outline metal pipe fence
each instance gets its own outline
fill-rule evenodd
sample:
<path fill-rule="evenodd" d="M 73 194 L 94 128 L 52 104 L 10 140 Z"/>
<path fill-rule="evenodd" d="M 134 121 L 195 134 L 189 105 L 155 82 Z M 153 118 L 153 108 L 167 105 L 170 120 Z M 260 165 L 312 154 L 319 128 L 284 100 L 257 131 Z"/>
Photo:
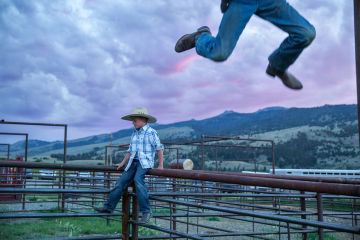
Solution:
<path fill-rule="evenodd" d="M 139 210 L 134 186 L 130 186 L 128 190 L 124 195 L 121 202 L 112 214 L 100 214 L 92 212 L 92 206 L 105 203 L 109 193 L 121 172 L 110 166 L 89 166 L 83 165 L 13 162 L 0 161 L 0 167 L 7 166 L 38 169 L 51 169 L 65 172 L 55 176 L 55 180 L 36 180 L 39 175 L 34 174 L 32 179 L 27 181 L 26 188 L 0 188 L 0 194 L 27 194 L 27 200 L 12 204 L 32 204 L 38 201 L 28 201 L 33 197 L 52 196 L 51 202 L 58 205 L 60 212 L 42 212 L 37 210 L 7 211 L 1 212 L 0 217 L 1 221 L 8 219 L 81 217 L 96 217 L 103 218 L 109 225 L 121 223 L 122 235 L 102 235 L 94 239 L 173 239 L 177 238 L 200 239 L 232 239 L 250 237 L 261 239 L 272 239 L 278 235 L 282 239 L 295 239 L 299 236 L 305 238 L 308 234 L 316 232 L 323 239 L 323 233 L 345 232 L 350 235 L 359 236 L 360 230 L 354 220 L 360 213 L 355 210 L 356 200 L 359 196 L 358 185 L 346 183 L 324 183 L 310 177 L 299 180 L 288 180 L 286 176 L 277 176 L 278 178 L 251 177 L 240 174 L 230 174 L 222 172 L 210 173 L 206 171 L 189 171 L 173 169 L 151 169 L 146 179 L 152 208 L 154 213 L 153 220 L 148 224 L 142 224 L 138 222 Z M 139 227 L 151 229 L 155 231 L 165 233 L 151 236 L 139 236 Z M 69 171 L 88 171 L 92 173 L 92 177 L 68 176 Z M 247 226 L 247 230 L 234 229 L 230 226 L 238 224 Z M 227 224 L 227 228 L 220 224 L 215 224 L 207 219 L 219 219 L 221 223 Z M 96 172 L 104 172 L 103 177 L 94 177 Z M 84 237 L 73 237 L 67 239 L 84 239 Z M 206 180 L 206 185 L 196 184 Z M 273 206 L 274 198 L 277 203 L 277 207 Z M 282 181 L 284 185 L 279 185 L 278 181 Z M 340 223 L 334 224 L 334 219 Z"/>

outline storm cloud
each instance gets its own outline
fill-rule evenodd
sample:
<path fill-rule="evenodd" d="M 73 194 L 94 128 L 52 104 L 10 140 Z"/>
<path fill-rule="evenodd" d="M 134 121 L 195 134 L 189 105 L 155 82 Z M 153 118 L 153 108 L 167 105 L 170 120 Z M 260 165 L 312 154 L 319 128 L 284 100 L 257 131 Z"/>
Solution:
<path fill-rule="evenodd" d="M 0 8 L 0 118 L 9 121 L 44 122 L 69 124 L 69 139 L 96 134 L 107 133 L 131 127 L 130 122 L 121 121 L 121 117 L 130 113 L 131 109 L 137 106 L 147 107 L 150 114 L 157 117 L 159 123 L 168 123 L 193 119 L 202 119 L 220 114 L 226 110 L 241 112 L 252 112 L 265 107 L 275 106 L 292 107 L 310 107 L 328 104 L 351 104 L 356 102 L 353 8 L 352 1 L 326 0 L 303 1 L 295 0 L 287 1 L 317 28 L 317 35 L 312 45 L 304 51 L 297 61 L 289 70 L 303 82 L 305 88 L 299 92 L 286 89 L 279 80 L 268 77 L 265 73 L 267 58 L 280 44 L 287 34 L 269 23 L 255 16 L 250 19 L 232 55 L 226 62 L 216 63 L 197 55 L 193 49 L 178 55 L 174 50 L 174 46 L 179 37 L 207 24 L 216 36 L 222 16 L 219 6 L 220 0 L 147 1 L 81 0 L 42 1 L 1 0 Z M 41 131 L 23 130 L 31 133 L 29 137 L 47 140 L 61 139 L 61 135 L 55 137 Z M 2 131 L 16 131 L 17 127 L 0 126 Z"/>

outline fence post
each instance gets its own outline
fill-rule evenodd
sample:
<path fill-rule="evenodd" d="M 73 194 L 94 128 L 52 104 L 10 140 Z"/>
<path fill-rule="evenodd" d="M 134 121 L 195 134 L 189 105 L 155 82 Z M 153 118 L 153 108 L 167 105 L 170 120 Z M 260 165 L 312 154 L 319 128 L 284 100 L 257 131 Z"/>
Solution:
<path fill-rule="evenodd" d="M 129 216 L 129 198 L 128 189 L 127 187 L 122 197 L 122 210 L 123 214 L 122 219 L 122 239 L 125 240 L 129 239 L 129 226 L 128 222 Z"/>
<path fill-rule="evenodd" d="M 317 209 L 318 217 L 318 221 L 323 222 L 323 210 L 322 197 L 322 193 L 317 193 Z M 322 228 L 318 228 L 318 232 L 319 238 L 320 240 L 324 240 L 324 232 Z"/>
<path fill-rule="evenodd" d="M 356 212 L 357 211 L 356 206 L 356 199 L 354 199 L 354 211 Z M 354 216 L 355 220 L 355 226 L 357 226 L 357 215 Z"/>
<path fill-rule="evenodd" d="M 176 193 L 177 187 L 176 182 L 176 178 L 173 178 L 173 192 Z M 177 222 L 176 221 L 176 217 L 173 217 L 174 221 L 173 222 L 173 229 L 171 229 L 176 231 L 177 225 L 176 227 Z M 175 215 L 176 213 L 176 204 L 173 204 L 173 210 L 172 210 Z M 173 197 L 173 199 L 176 199 L 176 197 Z"/>
<path fill-rule="evenodd" d="M 303 197 L 300 198 L 301 211 L 305 211 L 304 212 L 306 211 L 306 207 L 305 198 Z M 307 240 L 307 233 L 302 233 L 302 236 L 303 240 Z M 306 219 L 306 215 L 301 215 L 301 219 L 307 220 Z M 301 227 L 306 229 L 308 227 L 305 225 L 301 225 L 303 226 Z M 300 191 L 300 194 L 305 194 L 305 191 Z"/>
<path fill-rule="evenodd" d="M 135 195 L 134 197 L 133 195 L 132 206 L 132 220 L 134 221 L 138 221 L 139 211 L 138 200 L 137 195 Z M 132 234 L 131 239 L 134 240 L 138 240 L 138 225 L 134 224 L 132 224 Z M 136 194 L 136 191 L 135 183 L 133 181 L 132 183 L 133 193 Z"/>
<path fill-rule="evenodd" d="M 95 189 L 95 172 L 92 172 L 92 179 L 93 177 L 92 182 L 92 189 Z M 93 193 L 92 195 L 92 206 L 94 206 L 94 199 L 95 195 Z"/>
<path fill-rule="evenodd" d="M 107 180 L 106 188 L 109 189 L 110 189 L 110 172 L 107 172 L 107 178 L 106 182 Z M 107 218 L 107 226 L 110 226 L 110 220 L 111 219 Z M 107 198 L 109 198 L 110 194 L 107 194 Z"/>

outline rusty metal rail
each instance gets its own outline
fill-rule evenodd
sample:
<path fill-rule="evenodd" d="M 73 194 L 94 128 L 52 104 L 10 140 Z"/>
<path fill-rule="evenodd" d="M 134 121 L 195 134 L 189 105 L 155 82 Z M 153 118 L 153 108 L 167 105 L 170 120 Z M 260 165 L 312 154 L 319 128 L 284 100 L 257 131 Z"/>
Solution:
<path fill-rule="evenodd" d="M 222 174 L 205 173 L 172 169 L 150 169 L 149 172 L 150 175 L 165 177 L 200 180 L 218 182 L 247 185 L 252 186 L 259 186 L 272 188 L 291 189 L 295 190 L 313 192 L 360 197 L 360 186 L 356 185 L 348 185 L 306 181 L 287 180 L 285 181 L 281 179 L 273 179 L 265 178 L 261 176 L 257 177 L 252 177 Z M 37 168 L 59 169 L 66 170 L 80 170 L 103 171 L 120 172 L 116 171 L 116 167 L 108 166 L 90 166 L 66 164 L 35 163 L 21 162 L 12 162 L 0 161 L 0 167 L 6 167 Z M 282 179 L 286 179 L 285 175 Z"/>
<path fill-rule="evenodd" d="M 182 188 L 184 191 L 179 192 L 150 192 L 149 196 L 154 206 L 160 209 L 168 209 L 171 214 L 154 214 L 154 219 L 163 219 L 169 221 L 170 227 L 166 228 L 148 224 L 142 225 L 137 222 L 138 210 L 136 194 L 125 192 L 122 203 L 122 209 L 116 209 L 116 214 L 104 214 L 82 213 L 74 209 L 61 209 L 72 213 L 52 213 L 0 214 L 0 219 L 21 218 L 77 217 L 101 217 L 108 220 L 121 221 L 123 226 L 122 239 L 146 239 L 136 235 L 138 225 L 170 234 L 163 238 L 177 238 L 202 239 L 207 237 L 242 236 L 253 236 L 266 239 L 261 235 L 274 234 L 304 234 L 317 231 L 321 234 L 328 231 L 339 231 L 354 234 L 359 234 L 359 228 L 355 226 L 347 226 L 325 222 L 320 217 L 318 221 L 297 218 L 293 216 L 309 216 L 342 217 L 346 215 L 353 219 L 360 213 L 355 210 L 351 212 L 323 212 L 323 208 L 319 201 L 323 202 L 323 197 L 332 199 L 341 198 L 357 199 L 360 186 L 347 184 L 318 182 L 316 178 L 308 177 L 307 181 L 290 180 L 283 176 L 276 178 L 267 178 L 224 173 L 220 172 L 211 173 L 206 171 L 189 171 L 173 169 L 150 169 L 149 174 L 169 179 L 168 183 L 176 189 Z M 73 200 L 63 201 L 66 203 L 86 207 L 90 207 L 96 202 L 104 202 L 104 196 L 109 193 L 111 187 L 109 183 L 117 180 L 105 174 L 101 185 L 106 188 L 100 189 L 90 182 L 86 185 L 79 184 L 61 185 L 57 188 L 0 188 L 0 194 L 8 193 L 29 194 L 59 194 L 63 196 L 72 195 Z M 189 222 L 189 218 L 195 218 L 212 216 L 258 224 L 280 227 L 278 231 L 248 232 L 242 233 L 205 225 L 199 223 Z M 253 186 L 265 186 L 270 188 L 293 189 L 310 192 L 308 194 L 265 191 L 242 189 L 232 189 L 241 193 L 228 194 L 215 192 L 227 189 L 222 187 L 188 185 L 185 180 L 172 182 L 175 178 L 188 179 Z M 108 172 L 119 173 L 114 166 L 92 166 L 61 164 L 10 162 L 0 161 L 0 166 L 9 166 L 25 168 L 42 168 L 65 170 L 70 170 Z M 271 203 L 270 199 L 278 199 L 280 207 L 280 198 L 314 199 L 316 211 L 302 209 L 298 210 L 267 206 L 266 202 Z M 176 224 L 185 224 L 189 226 L 206 228 L 216 232 L 209 234 L 192 234 L 180 232 L 176 229 Z M 198 193 L 185 191 L 188 187 L 212 189 L 211 193 Z M 227 200 L 219 200 L 220 197 L 244 199 L 249 199 L 244 202 L 235 202 Z M 345 195 L 341 196 L 327 195 L 321 196 L 321 191 L 325 193 Z M 75 197 L 86 197 L 81 201 L 75 201 Z M 315 227 L 320 230 L 305 229 L 305 227 Z M 186 217 L 188 221 L 182 221 L 179 217 Z M 115 216 L 122 216 L 122 220 L 113 218 Z M 148 184 L 158 184 L 160 183 L 148 181 Z M 85 205 L 86 201 L 91 202 L 92 205 Z M 98 178 L 89 179 L 94 182 Z M 103 235 L 98 239 L 106 239 Z M 133 235 L 129 234 L 132 227 Z M 268 220 L 276 222 L 267 222 L 263 220 Z M 264 199 L 262 203 L 258 198 Z M 63 183 L 60 178 L 58 183 Z M 287 231 L 281 231 L 281 227 Z"/>

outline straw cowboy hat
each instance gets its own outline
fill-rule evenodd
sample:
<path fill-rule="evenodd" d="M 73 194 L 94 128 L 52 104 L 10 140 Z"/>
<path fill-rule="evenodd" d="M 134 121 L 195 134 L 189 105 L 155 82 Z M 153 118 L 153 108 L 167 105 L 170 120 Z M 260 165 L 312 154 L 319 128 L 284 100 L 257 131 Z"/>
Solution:
<path fill-rule="evenodd" d="M 148 112 L 146 108 L 142 107 L 137 107 L 132 110 L 130 115 L 127 115 L 121 118 L 121 119 L 125 120 L 132 121 L 131 117 L 144 117 L 148 119 L 148 123 L 154 123 L 158 120 L 156 118 L 148 114 Z"/>

